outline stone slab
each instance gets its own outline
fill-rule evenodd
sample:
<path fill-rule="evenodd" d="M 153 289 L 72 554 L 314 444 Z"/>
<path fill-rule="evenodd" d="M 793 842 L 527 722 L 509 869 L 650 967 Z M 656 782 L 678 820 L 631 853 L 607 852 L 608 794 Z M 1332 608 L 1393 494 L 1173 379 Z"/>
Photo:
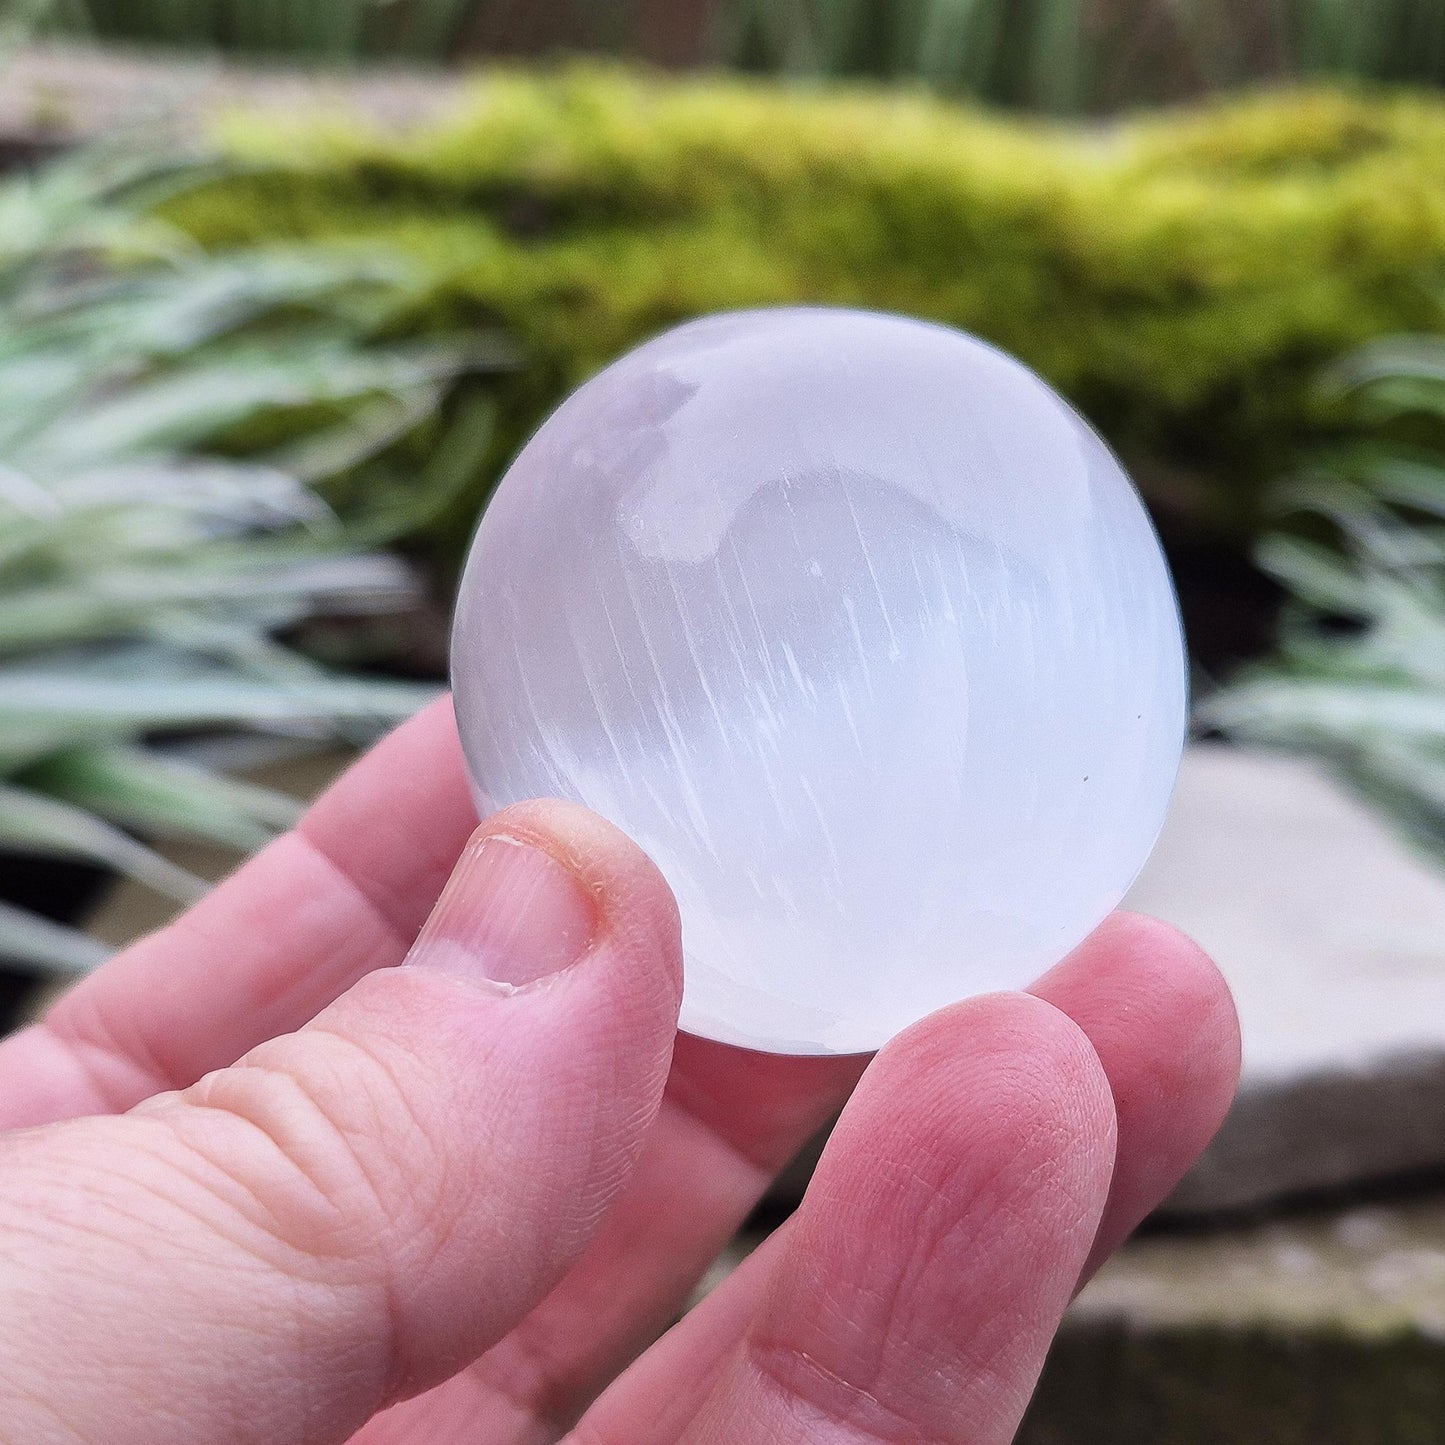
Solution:
<path fill-rule="evenodd" d="M 1020 1445 L 1228 1445 L 1248 1441 L 1271 1445 L 1424 1445 L 1445 1440 L 1445 1201 L 1438 1197 L 1404 1207 L 1363 1209 L 1218 1234 L 1140 1239 L 1129 1245 L 1087 1286 L 1066 1318 L 1019 1439 Z"/>
<path fill-rule="evenodd" d="M 1407 1329 L 1433 1339 L 1445 1350 L 1445 1196 L 1432 1194 L 1409 1202 L 1318 1211 L 1231 1228 L 1187 1233 L 1150 1233 L 1129 1242 L 1081 1293 L 1070 1314 L 1070 1327 L 1116 1322 L 1147 1330 L 1211 1328 L 1309 1333 L 1339 1330 L 1361 1339 L 1388 1340 Z"/>
<path fill-rule="evenodd" d="M 1402 1205 L 1366 1207 L 1220 1231 L 1157 1234 L 1132 1241 L 1087 1285 L 1064 1319 L 1016 1445 L 1441 1445 L 1445 1440 L 1445 1194 Z M 695 1301 L 721 1284 L 762 1239 L 746 1233 L 733 1241 L 697 1291 Z"/>
<path fill-rule="evenodd" d="M 0 56 L 0 151 L 23 157 L 161 122 L 195 133 L 211 114 L 237 106 L 288 111 L 341 107 L 388 125 L 409 126 L 441 114 L 455 96 L 460 80 L 456 72 L 389 66 L 358 69 L 310 69 L 253 63 L 237 64 L 198 52 L 171 52 L 55 42 L 23 46 Z"/>
<path fill-rule="evenodd" d="M 1195 936 L 1221 964 L 1239 1003 L 1244 1041 L 1244 1074 L 1239 1101 L 1217 1140 L 1166 1208 L 1175 1214 L 1216 1211 L 1418 1171 L 1445 1170 L 1445 874 L 1407 849 L 1380 819 L 1308 760 L 1207 744 L 1189 749 L 1168 823 L 1152 859 L 1126 902 L 1167 919 Z"/>
<path fill-rule="evenodd" d="M 1243 1030 L 1244 1072 L 1239 1099 L 1215 1142 L 1159 1213 L 1178 1219 L 1258 1208 L 1278 1201 L 1423 1172 L 1445 1172 L 1445 874 L 1407 849 L 1381 820 L 1313 763 L 1300 758 L 1210 744 L 1187 749 L 1172 809 L 1155 852 L 1125 904 L 1167 919 L 1197 938 L 1219 962 L 1236 996 Z M 821 1143 L 816 1140 L 780 1181 L 773 1200 L 782 1208 L 801 1195 Z"/>

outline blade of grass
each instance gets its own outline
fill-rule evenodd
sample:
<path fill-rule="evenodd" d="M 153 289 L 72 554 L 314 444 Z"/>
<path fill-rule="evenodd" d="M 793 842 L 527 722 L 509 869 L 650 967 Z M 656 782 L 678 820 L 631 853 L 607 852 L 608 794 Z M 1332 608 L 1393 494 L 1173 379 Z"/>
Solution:
<path fill-rule="evenodd" d="M 206 883 L 82 808 L 16 786 L 0 783 L 0 846 L 16 850 L 87 861 L 105 865 L 165 895 L 188 903 L 205 893 Z"/>
<path fill-rule="evenodd" d="M 80 932 L 0 901 L 0 959 L 46 972 L 80 975 L 90 971 L 105 962 L 111 952 L 104 945 Z"/>
<path fill-rule="evenodd" d="M 246 852 L 255 850 L 297 821 L 303 808 L 296 801 L 273 790 L 229 778 L 196 765 L 130 745 L 62 750 L 19 776 L 17 782 L 151 837 L 189 837 Z"/>

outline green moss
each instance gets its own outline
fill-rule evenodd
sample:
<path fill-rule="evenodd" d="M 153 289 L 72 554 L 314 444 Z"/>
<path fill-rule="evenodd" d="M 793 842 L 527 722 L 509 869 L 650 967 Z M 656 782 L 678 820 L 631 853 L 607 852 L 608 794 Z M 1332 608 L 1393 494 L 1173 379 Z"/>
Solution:
<path fill-rule="evenodd" d="M 1265 1328 L 1226 1330 L 1205 1327 L 1139 1331 L 1120 1324 L 1068 1329 L 1055 1343 L 1017 1445 L 1339 1445 L 1436 1445 L 1445 1413 L 1445 1360 L 1439 1340 L 1405 1328 L 1386 1338 L 1359 1338 L 1342 1331 L 1290 1332 Z"/>
<path fill-rule="evenodd" d="M 1245 534 L 1253 527 L 1260 483 L 1327 424 L 1311 386 L 1318 364 L 1379 333 L 1440 328 L 1445 264 L 1445 102 L 1411 95 L 1316 92 L 1252 98 L 1085 131 L 1006 121 L 908 93 L 794 90 L 722 80 L 667 81 L 609 69 L 490 73 L 443 121 L 404 135 L 386 134 L 351 116 L 234 116 L 223 139 L 247 169 L 170 202 L 170 214 L 210 246 L 277 236 L 386 240 L 421 259 L 430 281 L 404 325 L 417 329 L 500 319 L 519 340 L 526 365 L 504 388 L 495 468 L 566 390 L 625 348 L 673 321 L 718 308 L 803 301 L 863 305 L 910 312 L 970 329 L 1015 352 L 1072 397 L 1139 469 L 1157 504 Z M 453 540 L 475 511 L 476 497 L 453 522 Z"/>

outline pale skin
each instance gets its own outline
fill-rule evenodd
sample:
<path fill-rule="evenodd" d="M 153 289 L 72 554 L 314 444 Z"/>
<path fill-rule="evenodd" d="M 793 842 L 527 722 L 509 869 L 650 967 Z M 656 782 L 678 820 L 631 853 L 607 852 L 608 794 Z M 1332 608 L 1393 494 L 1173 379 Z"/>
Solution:
<path fill-rule="evenodd" d="M 476 828 L 447 701 L 408 722 L 335 784 L 301 823 L 179 920 L 114 960 L 0 1049 L 0 1434 L 4 1444 L 535 1445 L 565 1439 L 575 1445 L 1003 1445 L 1013 1436 L 1061 1314 L 1076 1289 L 1179 1178 L 1220 1123 L 1238 1077 L 1238 1028 L 1225 985 L 1200 950 L 1165 925 L 1120 913 L 1029 992 L 972 999 L 916 1025 L 871 1060 L 754 1055 L 676 1033 L 681 964 L 677 912 L 661 876 L 623 835 L 572 804 L 525 803 Z M 656 1341 L 780 1166 L 847 1099 L 847 1107 L 799 1212 L 699 1307 Z M 453 869 L 445 907 L 417 937 Z"/>

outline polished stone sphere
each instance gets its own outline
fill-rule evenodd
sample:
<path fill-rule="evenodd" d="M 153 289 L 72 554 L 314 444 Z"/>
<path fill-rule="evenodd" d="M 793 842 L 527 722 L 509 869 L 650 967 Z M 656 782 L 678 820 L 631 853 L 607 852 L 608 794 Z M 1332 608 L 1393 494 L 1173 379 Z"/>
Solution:
<path fill-rule="evenodd" d="M 576 799 L 620 826 L 650 853 L 676 894 L 684 924 L 685 1030 L 752 1048 L 796 1054 L 869 1051 L 932 1010 L 972 994 L 1028 985 L 1075 946 L 1116 905 L 1148 854 L 1167 809 L 1186 725 L 1185 660 L 1175 597 L 1160 546 L 1134 487 L 1097 434 L 1039 378 L 999 350 L 945 327 L 887 315 L 828 309 L 783 309 L 719 315 L 680 326 L 628 354 L 576 391 L 537 432 L 507 473 L 479 528 L 459 594 L 451 657 L 461 737 L 484 809 L 540 795 Z"/>

